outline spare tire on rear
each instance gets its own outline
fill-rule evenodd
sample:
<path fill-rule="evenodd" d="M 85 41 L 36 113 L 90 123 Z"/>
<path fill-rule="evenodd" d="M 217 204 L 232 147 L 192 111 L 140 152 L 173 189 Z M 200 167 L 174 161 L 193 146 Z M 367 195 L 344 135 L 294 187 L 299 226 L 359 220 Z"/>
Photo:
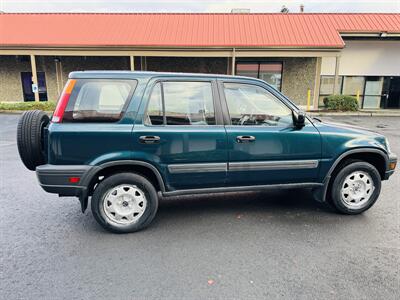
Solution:
<path fill-rule="evenodd" d="M 18 123 L 17 134 L 17 144 L 19 153 L 22 161 L 26 167 L 30 170 L 35 170 L 37 166 L 41 165 L 46 163 L 43 141 L 43 130 L 49 122 L 49 118 L 45 112 L 38 110 L 24 112 L 20 118 Z"/>

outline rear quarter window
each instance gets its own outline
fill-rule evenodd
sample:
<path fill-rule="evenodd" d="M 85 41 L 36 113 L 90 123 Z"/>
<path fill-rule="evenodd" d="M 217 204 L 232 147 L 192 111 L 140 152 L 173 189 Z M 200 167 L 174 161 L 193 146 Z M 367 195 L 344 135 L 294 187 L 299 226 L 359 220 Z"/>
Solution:
<path fill-rule="evenodd" d="M 78 79 L 72 93 L 63 117 L 63 122 L 115 122 L 120 120 L 126 110 L 137 84 L 136 80 L 86 79 Z"/>

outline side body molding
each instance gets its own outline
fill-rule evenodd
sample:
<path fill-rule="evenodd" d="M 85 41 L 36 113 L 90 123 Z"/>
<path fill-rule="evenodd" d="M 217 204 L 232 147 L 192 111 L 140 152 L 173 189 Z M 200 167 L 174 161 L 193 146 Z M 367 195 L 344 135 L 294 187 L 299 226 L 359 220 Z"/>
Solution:
<path fill-rule="evenodd" d="M 184 164 L 172 164 L 168 165 L 169 172 L 173 174 L 188 173 L 215 172 L 239 171 L 266 170 L 281 170 L 302 169 L 317 168 L 320 160 L 291 160 L 289 161 L 261 161 L 245 162 L 213 163 L 206 163 Z"/>
<path fill-rule="evenodd" d="M 92 168 L 88 171 L 81 185 L 88 186 L 95 175 L 102 170 L 109 167 L 130 165 L 131 166 L 139 166 L 146 167 L 154 173 L 161 188 L 161 194 L 166 196 L 170 194 L 173 195 L 178 194 L 201 193 L 205 191 L 195 189 L 193 190 L 168 192 L 162 176 L 159 170 L 153 165 L 147 162 L 135 160 L 117 160 L 119 161 L 108 162 Z M 327 189 L 333 172 L 339 163 L 348 156 L 357 153 L 375 153 L 381 155 L 387 167 L 389 161 L 388 156 L 383 150 L 372 148 L 358 148 L 356 149 L 349 150 L 343 153 L 338 157 L 336 159 L 325 176 L 322 184 L 314 184 L 314 186 L 310 185 L 310 187 L 314 187 L 314 196 L 318 201 L 322 202 L 326 201 Z M 187 165 L 178 165 L 172 166 L 172 164 L 169 168 L 173 167 L 171 171 L 179 173 L 189 171 L 186 169 Z M 308 161 L 309 165 L 306 167 L 314 167 L 318 165 L 318 161 Z M 257 185 L 252 188 L 248 187 L 238 187 L 238 190 L 246 190 L 257 189 Z M 215 189 L 215 192 L 224 190 L 229 191 L 229 189 L 223 188 Z M 218 167 L 226 169 L 225 163 L 224 166 L 220 165 Z M 286 185 L 278 185 L 282 187 Z M 277 167 L 275 166 L 267 166 L 270 167 Z M 262 190 L 263 187 L 259 186 Z"/>
<path fill-rule="evenodd" d="M 239 171 L 246 170 L 244 171 L 259 170 L 285 170 L 306 169 L 310 169 L 317 168 L 320 160 L 288 160 L 286 161 L 262 161 L 240 162 L 235 162 L 229 163 L 228 168 L 229 166 L 229 171 Z"/>

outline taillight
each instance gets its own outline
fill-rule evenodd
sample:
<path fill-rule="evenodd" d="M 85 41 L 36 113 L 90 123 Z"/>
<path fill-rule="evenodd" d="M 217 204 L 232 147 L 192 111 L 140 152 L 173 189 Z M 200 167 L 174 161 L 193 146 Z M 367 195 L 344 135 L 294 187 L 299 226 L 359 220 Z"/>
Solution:
<path fill-rule="evenodd" d="M 67 105 L 72 91 L 76 82 L 76 80 L 74 79 L 70 79 L 67 83 L 62 93 L 58 102 L 52 118 L 52 122 L 57 123 L 63 122 L 62 121 L 62 119 Z"/>

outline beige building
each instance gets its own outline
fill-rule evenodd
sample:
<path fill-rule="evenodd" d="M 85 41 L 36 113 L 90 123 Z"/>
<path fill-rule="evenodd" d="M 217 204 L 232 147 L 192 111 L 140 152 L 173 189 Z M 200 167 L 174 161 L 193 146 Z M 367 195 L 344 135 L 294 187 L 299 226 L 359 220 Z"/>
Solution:
<path fill-rule="evenodd" d="M 234 74 L 255 77 L 265 80 L 301 106 L 317 109 L 323 105 L 322 98 L 332 94 L 346 94 L 358 97 L 361 108 L 400 108 L 400 14 L 239 14 L 0 14 L 0 97 L 0 101 L 57 101 L 70 71 L 85 70 L 138 70 L 227 74 Z"/>

